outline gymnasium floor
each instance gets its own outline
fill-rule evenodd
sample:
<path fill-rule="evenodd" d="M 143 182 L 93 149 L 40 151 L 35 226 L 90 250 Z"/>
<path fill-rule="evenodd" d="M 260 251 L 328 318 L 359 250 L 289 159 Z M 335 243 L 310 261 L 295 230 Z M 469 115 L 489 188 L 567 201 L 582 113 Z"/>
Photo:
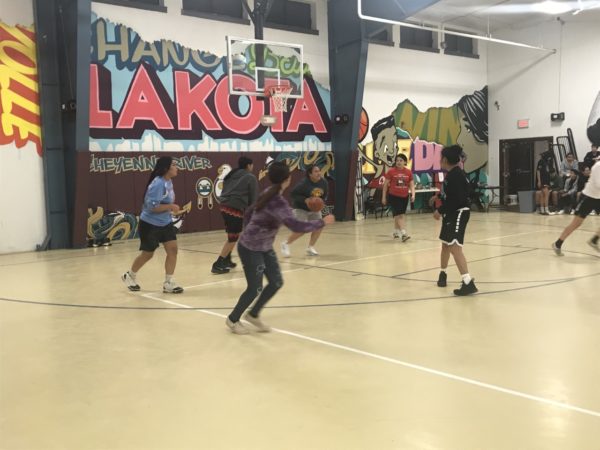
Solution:
<path fill-rule="evenodd" d="M 409 216 L 412 239 L 406 245 L 390 239 L 391 219 L 339 223 L 327 229 L 319 242 L 320 258 L 304 257 L 305 241 L 295 243 L 291 260 L 281 260 L 286 283 L 262 317 L 277 329 L 272 334 L 231 335 L 225 327 L 224 318 L 245 286 L 240 269 L 219 277 L 208 272 L 225 234 L 219 232 L 180 236 L 180 256 L 176 279 L 187 288 L 182 296 L 161 294 L 163 252 L 139 274 L 142 293 L 129 293 L 118 278 L 137 253 L 137 242 L 118 243 L 107 248 L 0 256 L 0 449 L 111 449 L 308 449 L 579 450 L 600 448 L 600 295 L 600 255 L 585 244 L 600 222 L 600 217 L 590 217 L 565 245 L 566 257 L 556 258 L 548 247 L 571 217 L 495 213 L 473 213 L 468 229 L 466 253 L 481 293 L 473 298 L 454 298 L 450 293 L 460 279 L 454 267 L 449 271 L 451 286 L 441 290 L 434 285 L 438 270 L 437 224 L 429 214 Z"/>

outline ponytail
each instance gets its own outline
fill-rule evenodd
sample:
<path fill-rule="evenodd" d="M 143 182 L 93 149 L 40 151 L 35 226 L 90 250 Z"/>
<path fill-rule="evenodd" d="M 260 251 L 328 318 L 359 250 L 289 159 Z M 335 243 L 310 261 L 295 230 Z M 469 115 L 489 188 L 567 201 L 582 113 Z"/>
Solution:
<path fill-rule="evenodd" d="M 259 211 L 261 209 L 275 196 L 280 193 L 282 183 L 288 179 L 290 175 L 288 166 L 282 162 L 275 162 L 268 167 L 268 177 L 272 184 L 267 190 L 260 194 L 254 206 L 255 211 Z"/>

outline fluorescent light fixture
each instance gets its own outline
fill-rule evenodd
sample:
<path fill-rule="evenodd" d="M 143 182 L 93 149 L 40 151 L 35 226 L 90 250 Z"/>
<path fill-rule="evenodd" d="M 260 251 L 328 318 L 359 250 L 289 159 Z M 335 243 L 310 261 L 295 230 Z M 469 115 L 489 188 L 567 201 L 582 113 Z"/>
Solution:
<path fill-rule="evenodd" d="M 569 3 L 563 3 L 551 0 L 547 0 L 540 3 L 533 4 L 531 8 L 535 11 L 544 13 L 552 15 L 556 15 L 565 13 L 571 11 L 572 7 Z"/>

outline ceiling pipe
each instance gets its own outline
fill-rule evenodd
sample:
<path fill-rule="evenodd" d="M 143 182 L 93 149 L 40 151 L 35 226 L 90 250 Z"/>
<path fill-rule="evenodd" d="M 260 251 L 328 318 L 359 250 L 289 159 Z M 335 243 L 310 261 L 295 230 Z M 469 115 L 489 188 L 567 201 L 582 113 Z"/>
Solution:
<path fill-rule="evenodd" d="M 446 34 L 466 37 L 478 40 L 501 44 L 514 46 L 531 49 L 545 51 L 551 53 L 556 53 L 557 49 L 549 49 L 542 46 L 536 46 L 518 42 L 494 38 L 489 34 L 485 36 L 454 31 L 450 30 L 446 30 L 442 27 L 437 27 L 415 24 L 407 22 L 391 20 L 362 14 L 362 0 L 358 0 L 358 14 L 361 19 L 394 25 L 399 25 L 404 27 L 420 29 Z"/>

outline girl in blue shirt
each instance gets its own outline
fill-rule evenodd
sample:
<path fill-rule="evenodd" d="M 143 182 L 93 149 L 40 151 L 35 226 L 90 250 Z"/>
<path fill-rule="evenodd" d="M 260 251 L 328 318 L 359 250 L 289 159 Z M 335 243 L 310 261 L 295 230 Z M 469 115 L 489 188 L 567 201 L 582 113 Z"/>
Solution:
<path fill-rule="evenodd" d="M 159 158 L 150 176 L 145 192 L 143 205 L 138 228 L 140 239 L 140 248 L 141 252 L 134 261 L 130 270 L 122 274 L 122 280 L 131 291 L 139 291 L 140 287 L 136 279 L 137 273 L 153 256 L 156 250 L 162 242 L 167 254 L 165 264 L 166 277 L 163 286 L 163 293 L 182 293 L 183 289 L 173 279 L 177 258 L 177 252 L 176 229 L 172 221 L 172 216 L 179 214 L 180 208 L 175 202 L 175 194 L 173 189 L 172 178 L 176 176 L 178 171 L 176 164 L 171 157 L 164 156 Z"/>

